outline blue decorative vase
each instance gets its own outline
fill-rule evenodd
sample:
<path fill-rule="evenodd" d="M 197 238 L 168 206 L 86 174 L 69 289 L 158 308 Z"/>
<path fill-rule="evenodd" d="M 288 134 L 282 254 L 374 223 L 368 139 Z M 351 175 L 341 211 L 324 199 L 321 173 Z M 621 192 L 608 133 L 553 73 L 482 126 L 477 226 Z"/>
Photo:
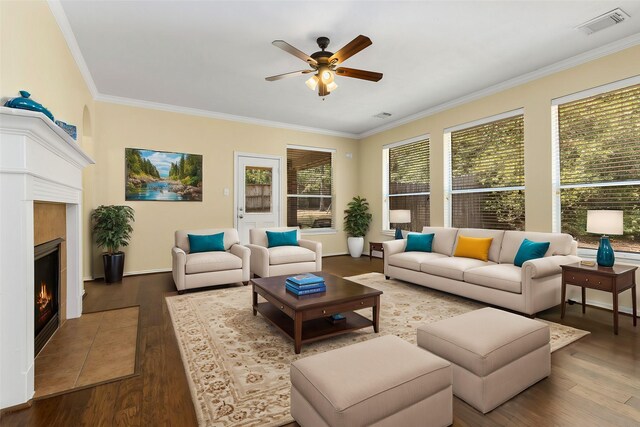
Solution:
<path fill-rule="evenodd" d="M 599 246 L 597 252 L 597 265 L 604 267 L 612 267 L 615 261 L 615 257 L 613 249 L 607 236 L 601 237 Z"/>
<path fill-rule="evenodd" d="M 397 240 L 403 239 L 402 230 L 398 227 L 397 226 L 395 233 L 395 239 L 399 239 Z"/>
<path fill-rule="evenodd" d="M 35 111 L 43 113 L 53 121 L 54 121 L 54 117 L 51 112 L 39 103 L 30 99 L 30 93 L 21 89 L 20 94 L 21 96 L 8 100 L 4 105 L 11 108 L 21 109 Z"/>

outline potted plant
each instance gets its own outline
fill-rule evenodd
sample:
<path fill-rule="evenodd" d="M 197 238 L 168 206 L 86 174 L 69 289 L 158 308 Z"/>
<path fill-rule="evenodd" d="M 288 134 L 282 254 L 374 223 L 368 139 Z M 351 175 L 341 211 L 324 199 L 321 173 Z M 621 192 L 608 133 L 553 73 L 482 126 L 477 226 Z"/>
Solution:
<path fill-rule="evenodd" d="M 348 247 L 351 256 L 355 258 L 360 257 L 363 251 L 364 243 L 364 238 L 369 228 L 373 216 L 369 212 L 369 204 L 366 199 L 356 195 L 348 204 L 348 208 L 344 211 L 345 215 L 344 220 L 344 229 L 348 236 Z"/>
<path fill-rule="evenodd" d="M 128 245 L 131 236 L 132 228 L 130 223 L 134 221 L 134 211 L 130 206 L 108 205 L 101 205 L 92 212 L 91 216 L 93 227 L 92 229 L 98 246 L 107 250 L 103 255 L 103 259 L 105 279 L 106 283 L 118 282 L 122 280 L 125 254 L 118 249 Z"/>

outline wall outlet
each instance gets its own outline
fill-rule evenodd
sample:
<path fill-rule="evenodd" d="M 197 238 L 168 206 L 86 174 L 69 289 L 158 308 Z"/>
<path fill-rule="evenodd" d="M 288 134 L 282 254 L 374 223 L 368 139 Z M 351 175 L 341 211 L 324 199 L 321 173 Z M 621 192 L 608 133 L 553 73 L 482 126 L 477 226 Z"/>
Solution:
<path fill-rule="evenodd" d="M 228 196 L 230 195 L 230 191 L 229 188 L 224 188 L 223 190 L 223 194 L 224 196 Z"/>

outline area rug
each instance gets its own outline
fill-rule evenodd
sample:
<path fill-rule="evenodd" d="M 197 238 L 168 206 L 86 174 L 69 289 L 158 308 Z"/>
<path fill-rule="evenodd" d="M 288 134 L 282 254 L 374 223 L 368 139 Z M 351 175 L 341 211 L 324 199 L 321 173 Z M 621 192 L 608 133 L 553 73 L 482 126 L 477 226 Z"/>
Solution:
<path fill-rule="evenodd" d="M 392 334 L 416 344 L 416 327 L 422 324 L 434 322 L 480 308 L 484 305 L 451 295 L 395 280 L 385 280 L 381 273 L 368 273 L 347 279 L 384 291 L 381 300 L 380 333 L 375 335 L 370 328 L 303 346 L 301 355 L 294 355 L 293 342 L 259 315 L 254 317 L 251 308 L 251 286 L 238 287 L 167 297 L 167 303 L 179 345 L 200 426 L 277 426 L 293 421 L 289 412 L 290 385 L 289 374 L 290 363 L 297 359 L 373 338 L 380 335 Z M 590 333 L 548 321 L 551 332 L 551 352 L 558 349 Z M 371 308 L 360 312 L 370 318 Z"/>

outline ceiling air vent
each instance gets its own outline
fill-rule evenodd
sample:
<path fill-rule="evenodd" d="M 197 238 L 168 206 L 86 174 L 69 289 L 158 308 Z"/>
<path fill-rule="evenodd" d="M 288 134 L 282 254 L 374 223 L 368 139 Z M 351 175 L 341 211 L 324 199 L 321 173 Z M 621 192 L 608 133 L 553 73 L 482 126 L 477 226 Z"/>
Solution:
<path fill-rule="evenodd" d="M 374 117 L 382 119 L 384 119 L 389 117 L 393 114 L 386 112 L 382 112 L 373 116 Z"/>
<path fill-rule="evenodd" d="M 580 25 L 576 28 L 589 35 L 604 29 L 623 22 L 626 19 L 630 17 L 626 12 L 619 8 L 615 9 L 595 18 L 588 21 Z"/>

